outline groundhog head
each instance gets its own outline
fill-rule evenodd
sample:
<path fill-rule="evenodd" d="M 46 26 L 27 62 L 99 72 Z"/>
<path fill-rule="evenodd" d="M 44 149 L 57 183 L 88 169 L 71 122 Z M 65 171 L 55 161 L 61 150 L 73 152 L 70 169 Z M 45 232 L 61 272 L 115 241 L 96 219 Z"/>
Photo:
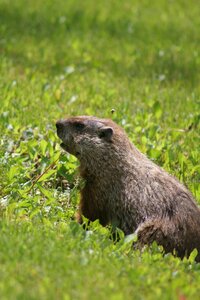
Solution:
<path fill-rule="evenodd" d="M 61 147 L 69 153 L 75 156 L 80 159 L 82 158 L 89 159 L 93 159 L 97 156 L 105 155 L 106 149 L 112 145 L 113 141 L 113 137 L 116 125 L 115 123 L 109 120 L 103 119 L 99 119 L 92 117 L 81 116 L 79 117 L 73 117 L 66 119 L 57 121 L 56 124 L 58 137 L 62 140 Z"/>

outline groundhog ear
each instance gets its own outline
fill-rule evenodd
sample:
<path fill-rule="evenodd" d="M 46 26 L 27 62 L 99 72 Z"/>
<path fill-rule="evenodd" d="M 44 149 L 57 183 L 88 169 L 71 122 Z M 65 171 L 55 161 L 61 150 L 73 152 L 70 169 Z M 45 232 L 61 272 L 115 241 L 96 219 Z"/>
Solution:
<path fill-rule="evenodd" d="M 99 133 L 99 137 L 108 141 L 110 141 L 113 134 L 113 129 L 110 127 L 104 127 L 100 129 Z"/>

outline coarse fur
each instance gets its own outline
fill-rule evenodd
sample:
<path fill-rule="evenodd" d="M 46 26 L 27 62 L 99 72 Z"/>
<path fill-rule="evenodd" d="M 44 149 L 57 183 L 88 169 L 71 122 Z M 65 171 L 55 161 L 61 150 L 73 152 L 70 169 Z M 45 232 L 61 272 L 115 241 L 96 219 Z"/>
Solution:
<path fill-rule="evenodd" d="M 166 253 L 175 251 L 178 256 L 182 258 L 189 255 L 195 247 L 199 251 L 196 260 L 200 262 L 200 211 L 195 202 L 190 192 L 175 178 L 169 174 L 150 160 L 137 149 L 129 140 L 124 130 L 110 119 L 101 119 L 89 116 L 80 116 L 61 120 L 56 123 L 57 129 L 57 133 L 63 142 L 61 145 L 65 150 L 78 158 L 80 162 L 80 175 L 85 181 L 85 185 L 81 191 L 81 195 L 80 206 L 78 216 L 78 221 L 82 223 L 82 215 L 92 221 L 99 219 L 100 223 L 104 226 L 111 224 L 123 230 L 125 234 L 130 234 L 136 231 L 138 236 L 138 247 L 151 244 L 154 241 L 163 246 Z"/>

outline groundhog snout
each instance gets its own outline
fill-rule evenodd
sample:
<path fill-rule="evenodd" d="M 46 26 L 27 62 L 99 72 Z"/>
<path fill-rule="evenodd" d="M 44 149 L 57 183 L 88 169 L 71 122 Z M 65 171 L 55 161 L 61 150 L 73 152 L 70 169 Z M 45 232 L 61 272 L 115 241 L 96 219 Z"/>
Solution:
<path fill-rule="evenodd" d="M 62 130 L 64 126 L 64 121 L 62 120 L 58 120 L 56 123 L 56 127 L 58 131 Z"/>
<path fill-rule="evenodd" d="M 65 120 L 58 120 L 56 123 L 57 132 L 58 136 L 64 131 L 65 124 Z"/>
<path fill-rule="evenodd" d="M 56 123 L 57 133 L 58 137 L 62 140 L 66 139 L 65 138 L 66 132 L 66 121 L 64 120 L 58 120 Z"/>

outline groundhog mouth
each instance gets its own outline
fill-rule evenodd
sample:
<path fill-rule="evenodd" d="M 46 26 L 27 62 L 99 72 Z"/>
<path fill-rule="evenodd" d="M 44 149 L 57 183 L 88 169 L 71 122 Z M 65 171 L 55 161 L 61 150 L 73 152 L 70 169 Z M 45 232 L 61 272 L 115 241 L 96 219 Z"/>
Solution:
<path fill-rule="evenodd" d="M 75 154 L 72 150 L 71 148 L 70 150 L 70 147 L 64 143 L 62 142 L 60 145 L 62 149 L 71 154 L 77 157 L 81 154 L 79 152 L 75 152 Z"/>
<path fill-rule="evenodd" d="M 66 152 L 68 148 L 66 144 L 62 142 L 60 145 L 62 149 L 64 149 Z"/>

